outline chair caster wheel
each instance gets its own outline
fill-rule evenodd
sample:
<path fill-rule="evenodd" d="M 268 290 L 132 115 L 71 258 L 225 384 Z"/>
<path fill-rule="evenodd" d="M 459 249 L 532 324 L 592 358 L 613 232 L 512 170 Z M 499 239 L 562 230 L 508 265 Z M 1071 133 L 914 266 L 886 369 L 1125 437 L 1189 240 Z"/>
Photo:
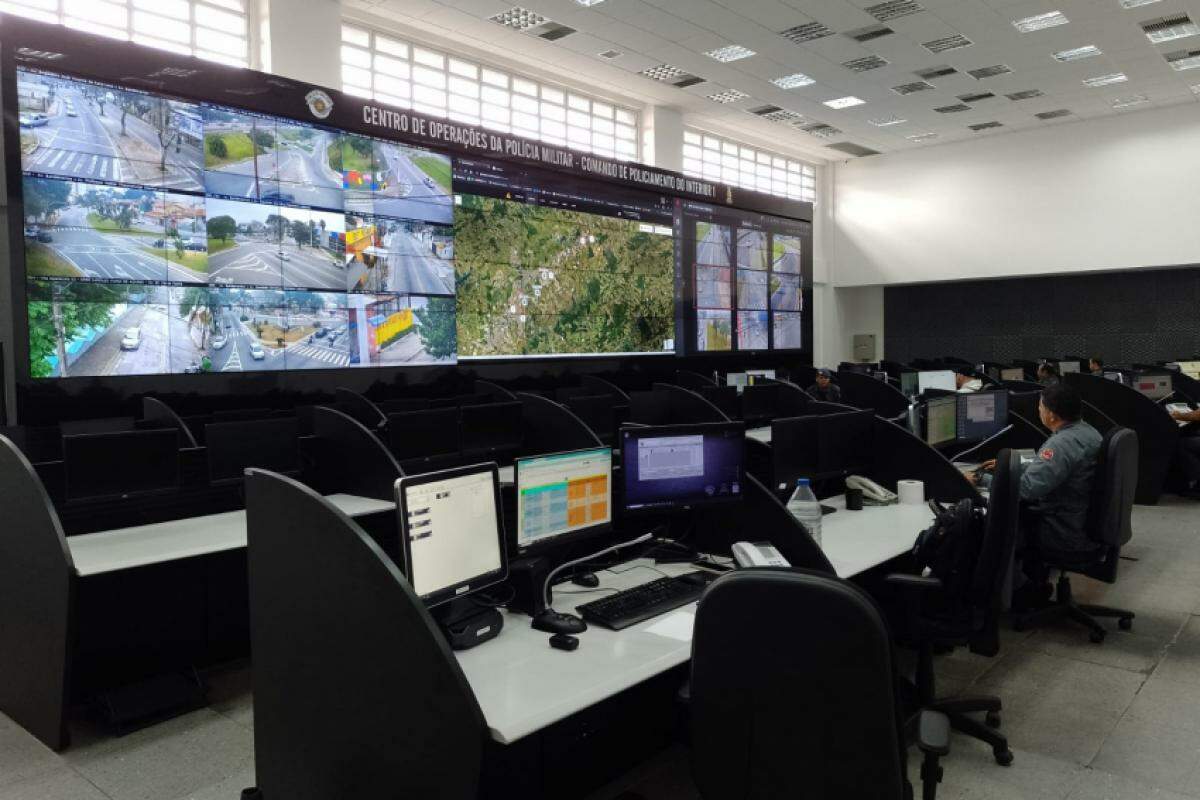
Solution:
<path fill-rule="evenodd" d="M 1106 631 L 1092 631 L 1089 636 L 1091 642 L 1098 644 L 1103 643 L 1106 637 Z"/>
<path fill-rule="evenodd" d="M 1129 617 L 1123 617 L 1118 619 L 1118 627 L 1123 631 L 1130 631 L 1132 628 L 1133 618 Z"/>
<path fill-rule="evenodd" d="M 989 728 L 997 729 L 1001 727 L 1001 717 L 999 712 L 991 711 L 986 713 L 985 719 L 985 723 Z"/>
<path fill-rule="evenodd" d="M 1014 756 L 1011 750 L 1006 748 L 1002 750 L 998 749 L 994 750 L 994 757 L 998 765 L 1007 767 L 1013 764 Z"/>

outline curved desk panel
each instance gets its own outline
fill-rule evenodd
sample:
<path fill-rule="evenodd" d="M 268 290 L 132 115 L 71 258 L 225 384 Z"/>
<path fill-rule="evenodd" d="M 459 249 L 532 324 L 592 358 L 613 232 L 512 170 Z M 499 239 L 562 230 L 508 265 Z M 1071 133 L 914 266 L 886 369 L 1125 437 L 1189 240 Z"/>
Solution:
<path fill-rule="evenodd" d="M 876 417 L 873 435 L 874 459 L 869 477 L 893 490 L 899 480 L 914 479 L 924 482 L 926 498 L 949 502 L 968 498 L 982 503 L 979 492 L 946 457 L 907 430 L 889 421 Z M 913 531 L 914 538 L 918 531 Z"/>
<path fill-rule="evenodd" d="M 596 433 L 568 408 L 542 396 L 519 392 L 515 396 L 523 405 L 522 421 L 523 435 L 521 455 L 537 455 L 604 446 Z"/>
<path fill-rule="evenodd" d="M 842 402 L 859 408 L 872 410 L 878 415 L 885 418 L 893 418 L 908 411 L 909 402 L 903 393 L 889 384 L 873 377 L 854 372 L 838 371 L 837 378 L 842 394 Z"/>

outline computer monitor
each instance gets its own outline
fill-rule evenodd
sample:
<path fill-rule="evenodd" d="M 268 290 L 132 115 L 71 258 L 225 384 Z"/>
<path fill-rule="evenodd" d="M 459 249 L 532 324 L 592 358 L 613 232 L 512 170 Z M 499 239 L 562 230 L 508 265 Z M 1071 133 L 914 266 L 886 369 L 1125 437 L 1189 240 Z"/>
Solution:
<path fill-rule="evenodd" d="M 748 375 L 744 372 L 738 373 L 728 373 L 726 376 L 726 386 L 733 387 L 743 387 L 748 385 Z"/>
<path fill-rule="evenodd" d="M 793 487 L 799 478 L 816 478 L 821 476 L 820 442 L 818 432 L 825 416 L 815 415 L 802 417 L 793 417 L 774 420 L 771 425 L 771 448 L 774 480 L 778 489 L 783 490 Z"/>
<path fill-rule="evenodd" d="M 1135 376 L 1131 386 L 1149 399 L 1158 401 L 1167 397 L 1173 392 L 1173 383 L 1171 374 L 1144 374 Z"/>
<path fill-rule="evenodd" d="M 1014 367 L 1000 370 L 1000 380 L 1005 381 L 1026 381 L 1024 368 Z"/>
<path fill-rule="evenodd" d="M 299 476 L 301 469 L 298 435 L 298 421 L 294 418 L 278 418 L 216 423 L 205 425 L 206 450 L 210 483 L 216 485 L 242 482 L 245 468 L 255 467 L 291 476 Z"/>
<path fill-rule="evenodd" d="M 929 389 L 938 389 L 952 391 L 957 391 L 957 386 L 955 374 L 952 370 L 940 370 L 936 371 L 922 371 L 918 373 L 918 393 L 923 393 Z"/>
<path fill-rule="evenodd" d="M 460 421 L 461 445 L 464 452 L 484 452 L 488 453 L 515 449 L 521 445 L 522 432 L 523 404 L 519 402 L 488 403 L 481 405 L 463 405 L 460 409 Z"/>
<path fill-rule="evenodd" d="M 957 439 L 957 415 L 958 397 L 940 397 L 929 400 L 926 406 L 926 412 L 925 441 L 932 446 L 937 446 Z"/>
<path fill-rule="evenodd" d="M 1080 361 L 1058 361 L 1058 366 L 1060 374 L 1075 373 L 1080 372 L 1081 366 Z"/>
<path fill-rule="evenodd" d="M 405 572 L 415 593 L 430 607 L 467 595 L 507 579 L 507 563 L 497 464 L 483 464 L 401 478 L 397 483 L 397 502 Z"/>
<path fill-rule="evenodd" d="M 738 501 L 742 499 L 745 441 L 744 424 L 736 422 L 630 428 L 621 429 L 621 458 L 624 495 L 623 510 L 632 513 L 676 510 Z"/>
<path fill-rule="evenodd" d="M 1196 380 L 1200 380 L 1200 361 L 1187 361 L 1185 362 L 1178 362 L 1178 368 L 1183 374 Z"/>
<path fill-rule="evenodd" d="M 746 370 L 749 385 L 754 385 L 760 381 L 757 379 L 763 379 L 776 380 L 776 370 L 771 369 L 765 370 Z"/>
<path fill-rule="evenodd" d="M 177 430 L 173 429 L 159 429 L 70 435 L 63 437 L 63 454 L 65 478 L 65 496 L 68 501 L 78 501 L 128 497 L 177 491 L 180 483 L 180 462 Z"/>
<path fill-rule="evenodd" d="M 778 413 L 781 398 L 784 386 L 772 383 L 748 386 L 743 391 L 741 397 L 741 417 L 750 425 L 761 424 L 775 417 Z"/>
<path fill-rule="evenodd" d="M 886 383 L 888 380 L 888 376 L 887 372 L 881 371 L 874 371 L 870 374 L 877 380 Z"/>
<path fill-rule="evenodd" d="M 987 391 L 957 395 L 957 439 L 970 441 L 986 439 L 996 434 L 1008 424 L 1008 391 Z"/>
<path fill-rule="evenodd" d="M 818 438 L 819 462 L 821 473 L 827 476 L 837 476 L 865 471 L 872 459 L 875 413 L 870 410 L 858 410 L 819 416 Z"/>
<path fill-rule="evenodd" d="M 612 450 L 608 448 L 595 448 L 515 460 L 514 476 L 516 498 L 515 553 L 524 556 L 567 544 L 581 538 L 610 530 L 612 518 Z"/>
<path fill-rule="evenodd" d="M 995 381 L 1003 380 L 1001 368 L 996 367 L 988 367 L 983 371 L 988 377 Z"/>
<path fill-rule="evenodd" d="M 919 380 L 919 373 L 915 372 L 902 372 L 900 376 L 900 387 L 903 394 L 909 397 L 914 397 L 920 393 Z"/>
<path fill-rule="evenodd" d="M 392 413 L 388 414 L 386 429 L 389 448 L 400 461 L 459 453 L 460 447 L 460 411 L 457 406 Z"/>

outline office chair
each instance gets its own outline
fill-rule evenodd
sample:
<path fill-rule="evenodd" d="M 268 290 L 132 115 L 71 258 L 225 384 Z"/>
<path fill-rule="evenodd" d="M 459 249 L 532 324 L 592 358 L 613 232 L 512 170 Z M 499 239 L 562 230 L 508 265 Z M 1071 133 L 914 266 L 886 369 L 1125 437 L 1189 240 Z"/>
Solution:
<path fill-rule="evenodd" d="M 1039 549 L 1036 554 L 1049 566 L 1060 571 L 1054 602 L 1046 608 L 1014 617 L 1014 628 L 1019 630 L 1064 617 L 1071 619 L 1088 629 L 1092 643 L 1103 643 L 1108 631 L 1095 618 L 1117 618 L 1120 630 L 1131 630 L 1135 613 L 1127 610 L 1074 602 L 1068 573 L 1074 572 L 1111 584 L 1116 581 L 1121 549 L 1132 537 L 1131 513 L 1138 480 L 1138 437 L 1135 431 L 1117 426 L 1104 435 L 1098 458 L 1085 530 L 1096 546 L 1094 550 L 1082 552 L 1061 552 Z"/>
<path fill-rule="evenodd" d="M 977 654 L 993 657 L 999 650 L 999 617 L 1003 604 L 1005 577 L 1013 561 L 1019 514 L 1019 456 L 1008 449 L 999 453 L 989 497 L 987 520 L 977 561 L 965 590 L 950 598 L 941 579 L 933 576 L 894 574 L 887 576 L 886 582 L 896 588 L 904 601 L 905 617 L 901 626 L 902 642 L 916 647 L 918 658 L 914 687 L 919 708 L 945 713 L 954 728 L 992 746 L 995 760 L 1002 766 L 1011 765 L 1013 757 L 1006 738 L 996 730 L 1000 724 L 1001 699 L 994 696 L 937 697 L 933 659 L 934 652 L 966 644 Z M 985 712 L 985 724 L 966 715 Z"/>
<path fill-rule="evenodd" d="M 245 795 L 270 800 L 318 800 L 391 797 L 472 800 L 478 796 L 487 730 L 481 709 L 457 661 L 426 610 L 396 566 L 357 524 L 302 483 L 254 468 L 246 473 L 249 587 L 252 645 L 256 791 Z"/>
<path fill-rule="evenodd" d="M 796 569 L 757 568 L 729 573 L 712 583 L 699 603 L 695 618 L 690 689 L 692 769 L 697 790 L 705 800 L 774 800 L 787 797 L 840 800 L 905 800 L 913 795 L 906 774 L 906 725 L 897 703 L 890 637 L 881 614 L 870 598 L 852 584 L 834 577 Z M 921 771 L 925 800 L 934 799 L 941 774 L 939 759 L 949 752 L 949 725 L 946 716 L 932 712 L 921 716 L 915 733 L 925 758 Z M 764 609 L 803 609 L 803 614 L 764 613 Z"/>

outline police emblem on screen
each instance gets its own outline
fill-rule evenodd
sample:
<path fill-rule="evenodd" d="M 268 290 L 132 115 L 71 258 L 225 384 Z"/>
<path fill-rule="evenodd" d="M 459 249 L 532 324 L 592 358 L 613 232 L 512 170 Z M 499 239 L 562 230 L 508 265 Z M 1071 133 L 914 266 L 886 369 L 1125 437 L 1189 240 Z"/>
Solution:
<path fill-rule="evenodd" d="M 333 101 L 327 93 L 318 89 L 314 89 L 307 94 L 305 98 L 309 109 L 312 114 L 319 119 L 325 119 L 329 117 L 333 109 Z"/>

